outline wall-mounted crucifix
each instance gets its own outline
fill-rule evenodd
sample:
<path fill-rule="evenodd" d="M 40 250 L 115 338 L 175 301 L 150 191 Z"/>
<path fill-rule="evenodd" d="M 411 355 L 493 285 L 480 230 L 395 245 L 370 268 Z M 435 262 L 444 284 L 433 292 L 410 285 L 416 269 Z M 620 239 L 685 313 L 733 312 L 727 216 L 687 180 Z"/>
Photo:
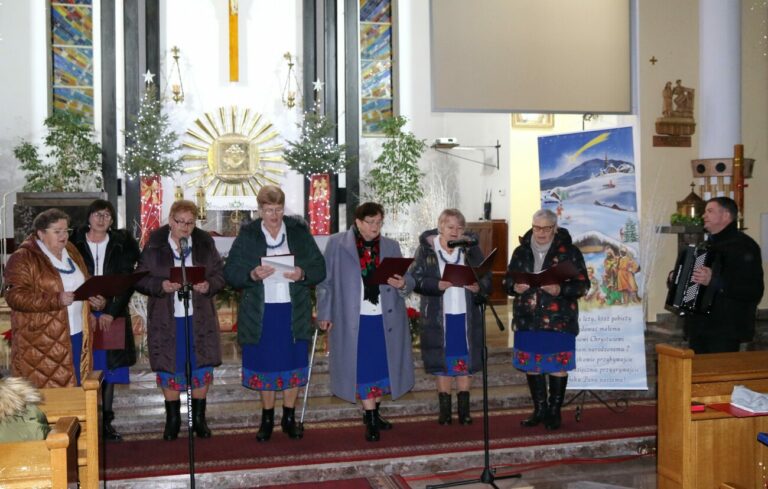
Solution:
<path fill-rule="evenodd" d="M 235 82 L 239 81 L 239 57 L 238 34 L 238 12 L 239 8 L 238 4 L 238 0 L 228 0 L 229 8 L 229 77 L 230 81 Z"/>

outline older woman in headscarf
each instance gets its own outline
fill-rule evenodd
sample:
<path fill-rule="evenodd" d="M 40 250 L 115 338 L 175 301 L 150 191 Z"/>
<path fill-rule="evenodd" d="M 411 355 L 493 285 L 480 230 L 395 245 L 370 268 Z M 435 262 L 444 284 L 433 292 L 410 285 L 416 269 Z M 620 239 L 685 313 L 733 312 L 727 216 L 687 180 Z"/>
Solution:
<path fill-rule="evenodd" d="M 527 427 L 535 426 L 543 422 L 548 429 L 558 429 L 561 424 L 561 409 L 565 394 L 568 372 L 576 368 L 575 355 L 575 341 L 579 332 L 578 315 L 578 299 L 586 294 L 590 287 L 590 282 L 582 253 L 572 242 L 571 237 L 566 229 L 557 227 L 557 214 L 547 209 L 542 209 L 533 214 L 532 228 L 520 239 L 520 244 L 514 251 L 508 267 L 505 283 L 507 293 L 513 297 L 513 317 L 514 337 L 513 366 L 527 373 L 527 379 L 534 406 L 533 415 L 520 423 Z M 537 273 L 565 262 L 571 262 L 577 272 L 560 283 L 537 286 L 515 281 L 513 272 Z M 547 395 L 547 376 L 549 380 L 549 392 Z"/>
<path fill-rule="evenodd" d="M 187 390 L 186 361 L 190 362 L 191 370 L 193 429 L 198 438 L 207 438 L 212 436 L 205 417 L 208 390 L 213 381 L 213 368 L 221 364 L 219 326 L 214 296 L 225 284 L 222 271 L 223 263 L 210 234 L 196 227 L 197 206 L 192 201 L 180 200 L 172 203 L 167 224 L 152 232 L 142 252 L 137 270 L 150 272 L 137 283 L 136 290 L 148 296 L 147 335 L 150 365 L 157 374 L 157 383 L 165 398 L 166 421 L 163 436 L 165 441 L 177 439 L 180 428 L 180 392 Z M 189 306 L 189 337 L 187 342 L 184 304 L 178 293 L 183 285 L 170 279 L 171 267 L 180 267 L 183 260 L 185 267 L 200 266 L 206 268 L 203 280 L 191 286 Z"/>
<path fill-rule="evenodd" d="M 79 385 L 82 378 L 91 370 L 90 332 L 91 322 L 90 310 L 101 310 L 107 302 L 103 296 L 90 297 L 87 301 L 76 301 L 74 292 L 88 277 L 88 270 L 77 248 L 69 241 L 69 216 L 61 210 L 53 208 L 40 213 L 33 221 L 33 232 L 11 256 L 5 270 L 5 298 L 11 310 L 12 339 L 11 370 L 13 375 L 26 378 L 37 387 L 63 387 Z"/>

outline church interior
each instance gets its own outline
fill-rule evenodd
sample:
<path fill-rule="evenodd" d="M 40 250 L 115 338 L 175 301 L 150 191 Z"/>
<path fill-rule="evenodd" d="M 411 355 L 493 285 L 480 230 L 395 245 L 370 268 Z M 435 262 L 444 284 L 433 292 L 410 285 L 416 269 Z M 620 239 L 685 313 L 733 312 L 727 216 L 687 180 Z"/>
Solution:
<path fill-rule="evenodd" d="M 768 255 L 768 179 L 768 3 L 764 0 L 473 0 L 0 0 L 0 85 L 5 89 L 0 114 L 0 268 L 31 233 L 35 214 L 54 206 L 70 214 L 71 228 L 86 222 L 88 204 L 102 198 L 115 207 L 115 227 L 127 230 L 143 248 L 153 230 L 167 224 L 174 201 L 195 203 L 194 227 L 210 234 L 225 261 L 241 227 L 259 218 L 258 190 L 271 184 L 283 190 L 285 215 L 303 216 L 320 250 L 355 223 L 357 205 L 374 200 L 384 206 L 382 235 L 398 242 L 404 257 L 414 257 L 422 231 L 436 228 L 443 209 L 459 209 L 489 260 L 492 288 L 484 310 L 485 374 L 471 376 L 473 424 L 440 426 L 434 421 L 439 402 L 419 351 L 419 299 L 415 293 L 405 299 L 413 340 L 415 384 L 409 393 L 381 406 L 395 426 L 377 444 L 363 441 L 360 407 L 332 395 L 328 333 L 320 333 L 311 354 L 309 380 L 296 402 L 304 438 L 295 440 L 276 432 L 269 444 L 255 442 L 260 412 L 258 397 L 243 389 L 238 329 L 239 291 L 226 287 L 216 298 L 222 357 L 207 401 L 212 438 L 188 440 L 185 398 L 179 439 L 163 442 L 163 400 L 148 356 L 146 299 L 136 292 L 129 304 L 137 353 L 128 384 L 114 385 L 114 426 L 122 435 L 121 442 L 104 439 L 99 376 L 86 378 L 77 387 L 45 388 L 42 403 L 61 446 L 0 443 L 0 487 L 174 488 L 178 487 L 421 488 L 468 482 L 470 487 L 602 489 L 607 488 L 763 488 L 768 484 L 768 448 L 756 438 L 768 429 L 766 414 L 738 415 L 726 410 L 735 384 L 768 394 L 768 296 L 758 299 L 754 337 L 733 353 L 693 354 L 679 310 L 670 309 L 668 280 L 682 249 L 704 242 L 704 204 L 713 197 L 730 197 L 738 204 L 737 228 L 761 246 L 763 270 Z M 551 209 L 583 253 L 594 289 L 579 301 L 581 328 L 560 431 L 518 426 L 532 406 L 525 374 L 513 368 L 513 303 L 503 284 L 510 259 L 540 208 Z M 0 297 L 0 378 L 12 375 L 11 307 Z M 611 284 L 610 266 L 633 263 L 630 289 Z M 86 131 L 87 144 L 78 141 L 65 120 L 56 139 L 56 114 L 71 114 Z M 43 473 L 43 486 L 29 473 Z"/>

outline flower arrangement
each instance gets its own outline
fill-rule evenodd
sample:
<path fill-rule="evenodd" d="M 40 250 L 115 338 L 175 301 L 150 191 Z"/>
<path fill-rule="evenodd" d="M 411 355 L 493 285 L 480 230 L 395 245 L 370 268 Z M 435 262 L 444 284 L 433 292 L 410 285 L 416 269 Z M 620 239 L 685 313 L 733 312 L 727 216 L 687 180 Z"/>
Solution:
<path fill-rule="evenodd" d="M 411 337 L 413 343 L 418 343 L 420 336 L 420 312 L 416 309 L 412 307 L 407 307 L 407 314 Z"/>

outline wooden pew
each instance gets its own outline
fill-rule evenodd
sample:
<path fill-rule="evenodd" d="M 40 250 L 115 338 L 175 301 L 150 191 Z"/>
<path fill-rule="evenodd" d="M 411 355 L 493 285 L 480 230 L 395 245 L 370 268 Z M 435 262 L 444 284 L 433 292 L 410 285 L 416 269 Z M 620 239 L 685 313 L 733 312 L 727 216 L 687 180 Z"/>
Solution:
<path fill-rule="evenodd" d="M 75 416 L 80 424 L 80 431 L 77 440 L 78 455 L 77 460 L 79 475 L 80 487 L 84 489 L 97 489 L 99 484 L 100 466 L 100 450 L 99 446 L 101 426 L 100 416 L 101 412 L 100 406 L 101 402 L 100 386 L 103 375 L 101 371 L 92 371 L 82 382 L 82 387 L 52 388 L 39 389 L 44 401 L 38 406 L 47 416 L 49 423 L 55 423 L 62 417 Z"/>
<path fill-rule="evenodd" d="M 758 392 L 768 392 L 768 351 L 696 355 L 692 350 L 676 348 L 665 344 L 656 345 L 658 357 L 658 427 L 657 488 L 662 489 L 695 489 L 729 487 L 763 489 L 763 467 L 768 466 L 768 449 L 757 441 L 757 434 L 768 430 L 768 416 L 739 417 L 707 407 L 703 412 L 692 413 L 690 409 L 692 400 L 708 405 L 729 402 L 734 385 L 741 385 Z"/>
<path fill-rule="evenodd" d="M 79 425 L 76 417 L 62 417 L 57 421 L 45 440 L 4 443 L 0 443 L 0 487 L 7 489 L 18 489 L 41 488 L 64 489 L 76 486 L 78 478 L 77 457 L 77 437 Z"/>

